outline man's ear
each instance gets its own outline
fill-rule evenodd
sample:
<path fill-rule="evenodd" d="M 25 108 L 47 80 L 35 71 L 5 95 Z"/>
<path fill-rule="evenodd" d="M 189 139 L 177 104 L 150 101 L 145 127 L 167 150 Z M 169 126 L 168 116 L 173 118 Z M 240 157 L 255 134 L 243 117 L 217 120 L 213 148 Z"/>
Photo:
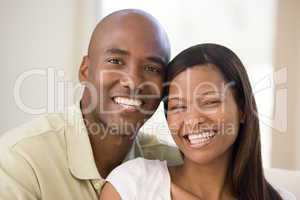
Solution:
<path fill-rule="evenodd" d="M 82 82 L 87 80 L 88 78 L 88 72 L 89 62 L 89 58 L 87 55 L 83 57 L 80 67 L 79 72 L 79 81 Z"/>

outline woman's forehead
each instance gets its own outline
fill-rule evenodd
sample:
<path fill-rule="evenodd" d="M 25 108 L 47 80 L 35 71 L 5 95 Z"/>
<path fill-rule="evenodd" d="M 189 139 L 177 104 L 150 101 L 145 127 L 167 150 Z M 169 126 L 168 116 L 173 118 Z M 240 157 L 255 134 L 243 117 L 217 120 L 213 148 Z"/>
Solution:
<path fill-rule="evenodd" d="M 208 66 L 204 65 L 206 66 L 201 65 L 203 66 L 196 66 L 189 68 L 182 72 L 177 75 L 170 83 L 170 92 L 185 92 L 189 91 L 190 92 L 192 90 L 196 92 L 207 93 L 216 93 L 220 92 L 226 87 L 226 83 L 221 73 L 215 68 Z"/>

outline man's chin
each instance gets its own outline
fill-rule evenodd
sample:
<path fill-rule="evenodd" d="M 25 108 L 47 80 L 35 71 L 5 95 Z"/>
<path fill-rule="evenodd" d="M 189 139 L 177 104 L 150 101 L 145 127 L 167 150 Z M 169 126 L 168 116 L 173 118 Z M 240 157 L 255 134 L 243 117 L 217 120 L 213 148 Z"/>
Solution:
<path fill-rule="evenodd" d="M 112 140 L 121 142 L 122 144 L 124 141 L 129 142 L 127 141 L 132 141 L 136 138 L 137 132 L 114 132 L 114 130 L 111 131 L 106 133 L 105 135 L 108 140 Z M 104 139 L 106 138 L 101 138 Z"/>
<path fill-rule="evenodd" d="M 114 120 L 112 120 L 106 123 L 105 130 L 103 130 L 107 133 L 112 134 L 110 135 L 130 136 L 136 133 L 139 129 L 144 123 L 145 122 L 139 122 L 138 120 L 128 119 L 118 118 Z"/>
<path fill-rule="evenodd" d="M 128 115 L 121 113 L 117 113 L 119 114 L 114 114 L 110 115 L 110 124 L 112 124 L 122 126 L 130 126 L 135 127 L 142 126 L 149 117 L 148 117 L 144 115 L 137 115 L 131 116 L 133 115 Z"/>
<path fill-rule="evenodd" d="M 109 133 L 109 136 L 114 137 L 129 138 L 136 138 L 134 137 L 138 134 L 136 133 Z"/>

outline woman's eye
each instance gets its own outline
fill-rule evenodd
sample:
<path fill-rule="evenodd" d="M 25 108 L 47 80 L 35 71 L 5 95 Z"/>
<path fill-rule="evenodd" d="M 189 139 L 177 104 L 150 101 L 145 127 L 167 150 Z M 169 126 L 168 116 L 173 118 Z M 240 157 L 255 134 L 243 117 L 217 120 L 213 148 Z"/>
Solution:
<path fill-rule="evenodd" d="M 203 104 L 204 106 L 211 107 L 219 105 L 221 102 L 220 100 L 211 100 L 207 101 L 204 101 Z"/>
<path fill-rule="evenodd" d="M 119 59 L 115 58 L 110 58 L 112 59 L 108 59 L 108 62 L 112 64 L 120 65 L 124 63 Z"/>
<path fill-rule="evenodd" d="M 145 71 L 147 71 L 157 73 L 161 73 L 161 68 L 156 66 L 146 65 L 145 67 Z"/>

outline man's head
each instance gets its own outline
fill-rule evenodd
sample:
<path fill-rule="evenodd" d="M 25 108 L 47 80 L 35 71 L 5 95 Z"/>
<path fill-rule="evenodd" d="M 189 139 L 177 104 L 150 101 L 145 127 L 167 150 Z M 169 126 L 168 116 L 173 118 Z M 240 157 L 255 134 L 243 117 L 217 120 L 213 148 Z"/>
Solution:
<path fill-rule="evenodd" d="M 158 22 L 149 14 L 139 10 L 122 10 L 113 13 L 103 19 L 96 27 L 92 35 L 89 47 L 88 54 L 84 59 L 80 69 L 79 77 L 81 82 L 88 82 L 87 86 L 84 93 L 83 100 L 89 107 L 83 111 L 92 116 L 93 121 L 101 124 L 102 128 L 121 134 L 130 134 L 135 133 L 135 129 L 139 128 L 153 113 L 156 109 L 161 99 L 164 72 L 170 57 L 170 48 L 167 36 L 165 32 Z"/>

